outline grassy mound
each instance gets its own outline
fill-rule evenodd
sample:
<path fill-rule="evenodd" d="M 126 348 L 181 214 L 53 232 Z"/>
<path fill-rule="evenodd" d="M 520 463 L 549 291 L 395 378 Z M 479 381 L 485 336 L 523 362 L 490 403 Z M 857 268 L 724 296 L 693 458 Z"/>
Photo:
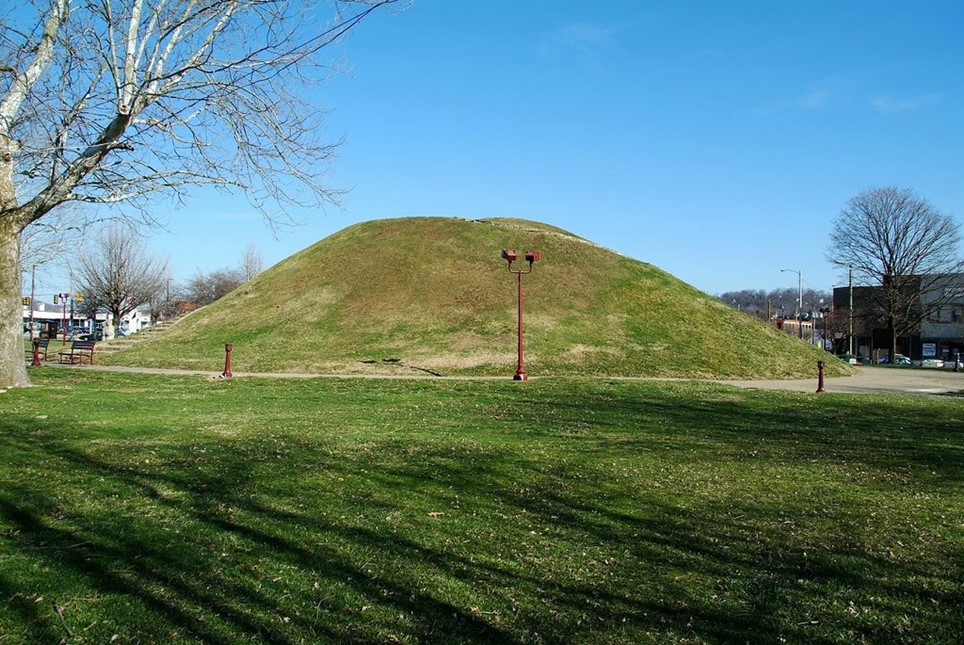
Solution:
<path fill-rule="evenodd" d="M 511 375 L 516 369 L 516 280 L 499 256 L 500 249 L 541 250 L 543 259 L 525 279 L 526 370 L 532 375 L 575 375 L 774 378 L 815 375 L 815 363 L 828 355 L 733 309 L 651 265 L 617 254 L 562 230 L 542 224 L 513 219 L 469 221 L 455 218 L 407 218 L 374 221 L 349 227 L 288 258 L 232 294 L 184 319 L 161 337 L 104 359 L 115 364 L 214 370 L 223 368 L 225 342 L 233 343 L 233 368 L 237 371 L 280 372 L 414 373 L 414 369 L 445 375 Z M 848 368 L 831 359 L 827 374 L 841 374 Z"/>

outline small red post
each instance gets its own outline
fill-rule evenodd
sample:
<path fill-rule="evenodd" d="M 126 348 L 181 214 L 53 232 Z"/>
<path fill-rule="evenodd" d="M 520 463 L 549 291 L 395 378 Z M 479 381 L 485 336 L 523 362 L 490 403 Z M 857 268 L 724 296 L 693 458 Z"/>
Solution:
<path fill-rule="evenodd" d="M 36 338 L 32 340 L 33 348 L 33 359 L 31 363 L 31 367 L 41 366 L 39 345 L 40 347 L 40 340 Z"/>
<path fill-rule="evenodd" d="M 824 385 L 824 361 L 818 361 L 818 387 L 815 393 L 822 393 L 826 391 Z"/>
<path fill-rule="evenodd" d="M 221 376 L 224 378 L 231 378 L 233 375 L 231 369 L 231 353 L 234 346 L 230 343 L 225 343 L 225 350 L 226 354 L 225 359 L 225 366 L 224 371 Z"/>

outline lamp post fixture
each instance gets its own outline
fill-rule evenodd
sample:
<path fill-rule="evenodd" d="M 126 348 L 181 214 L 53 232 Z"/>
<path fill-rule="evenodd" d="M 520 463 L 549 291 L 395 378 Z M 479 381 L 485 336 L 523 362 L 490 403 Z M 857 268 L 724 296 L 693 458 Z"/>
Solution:
<path fill-rule="evenodd" d="M 33 343 L 34 339 L 34 314 L 35 292 L 35 284 L 36 264 L 32 265 L 31 282 L 30 307 L 29 315 L 30 333 L 30 342 Z"/>
<path fill-rule="evenodd" d="M 853 320 L 854 316 L 853 309 L 853 290 L 852 265 L 848 265 L 848 284 L 849 294 L 848 325 L 848 353 L 850 358 L 854 355 L 853 336 Z"/>
<path fill-rule="evenodd" d="M 517 253 L 513 250 L 503 249 L 500 256 L 507 261 L 509 272 L 517 275 L 518 289 L 518 361 L 517 370 L 513 378 L 515 380 L 529 380 L 524 368 L 523 314 L 523 298 L 522 275 L 531 273 L 533 268 L 533 263 L 541 259 L 541 251 L 529 251 L 525 253 L 525 260 L 528 264 L 528 270 L 512 270 L 512 263 L 518 258 Z"/>
<path fill-rule="evenodd" d="M 849 294 L 848 315 L 848 354 L 851 358 L 854 354 L 853 333 L 854 312 L 853 309 L 853 268 L 852 264 L 846 264 L 848 271 L 848 290 Z M 838 266 L 845 266 L 843 262 L 835 261 L 831 262 Z"/>
<path fill-rule="evenodd" d="M 63 329 L 63 336 L 62 342 L 65 343 L 67 342 L 67 303 L 71 296 L 71 293 L 61 293 L 56 295 L 58 295 L 63 304 L 63 319 L 62 323 Z"/>
<path fill-rule="evenodd" d="M 798 300 L 796 314 L 798 329 L 798 335 L 801 340 L 803 336 L 802 329 L 802 321 L 800 317 L 802 310 L 802 270 L 780 269 L 781 272 L 787 272 L 796 273 L 798 276 Z"/>

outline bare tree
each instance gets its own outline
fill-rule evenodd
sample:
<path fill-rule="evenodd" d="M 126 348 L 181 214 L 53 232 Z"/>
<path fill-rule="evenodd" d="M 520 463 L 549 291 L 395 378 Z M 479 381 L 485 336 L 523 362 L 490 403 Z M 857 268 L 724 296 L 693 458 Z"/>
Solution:
<path fill-rule="evenodd" d="M 720 300 L 737 308 L 746 313 L 766 320 L 768 316 L 785 315 L 785 305 L 798 302 L 798 297 L 804 304 L 804 313 L 818 311 L 822 304 L 831 300 L 832 294 L 819 290 L 808 288 L 800 292 L 795 288 L 775 289 L 768 292 L 761 290 L 745 290 L 724 292 L 718 296 Z"/>
<path fill-rule="evenodd" d="M 245 283 L 250 281 L 263 271 L 263 258 L 259 250 L 252 243 L 246 246 L 241 263 L 241 271 L 243 280 Z"/>
<path fill-rule="evenodd" d="M 959 226 L 951 216 L 943 214 L 911 190 L 888 187 L 868 190 L 854 197 L 839 214 L 832 229 L 828 259 L 840 265 L 852 267 L 855 284 L 877 287 L 869 291 L 875 317 L 888 329 L 891 357 L 897 352 L 898 337 L 915 332 L 922 320 L 946 304 L 941 287 L 947 275 L 964 271 L 964 264 L 959 255 Z"/>
<path fill-rule="evenodd" d="M 21 255 L 24 272 L 30 267 L 41 267 L 68 262 L 73 252 L 82 242 L 84 235 L 84 227 L 74 211 L 68 208 L 60 208 L 52 212 L 47 216 L 26 227 L 21 235 Z"/>
<path fill-rule="evenodd" d="M 300 98 L 300 90 L 326 70 L 319 54 L 376 9 L 398 0 L 329 0 L 335 15 L 327 25 L 320 24 L 318 2 L 309 0 L 32 0 L 0 14 L 0 281 L 0 385 L 27 385 L 20 335 L 20 237 L 25 228 L 68 201 L 105 204 L 124 202 L 144 207 L 146 197 L 161 190 L 182 197 L 196 184 L 242 189 L 270 221 L 283 217 L 285 207 L 336 200 L 338 194 L 325 184 L 318 165 L 329 161 L 335 146 L 320 139 L 320 111 Z M 141 216 L 150 222 L 152 216 L 142 208 Z"/>
<path fill-rule="evenodd" d="M 223 268 L 206 273 L 199 272 L 184 285 L 181 290 L 183 297 L 198 306 L 203 306 L 211 303 L 226 295 L 246 282 L 241 269 Z"/>
<path fill-rule="evenodd" d="M 77 283 L 85 301 L 93 308 L 106 310 L 113 315 L 113 324 L 118 325 L 123 317 L 142 304 L 147 304 L 161 297 L 168 285 L 168 263 L 152 254 L 131 226 L 121 222 L 114 222 L 98 233 L 93 244 L 76 255 Z"/>

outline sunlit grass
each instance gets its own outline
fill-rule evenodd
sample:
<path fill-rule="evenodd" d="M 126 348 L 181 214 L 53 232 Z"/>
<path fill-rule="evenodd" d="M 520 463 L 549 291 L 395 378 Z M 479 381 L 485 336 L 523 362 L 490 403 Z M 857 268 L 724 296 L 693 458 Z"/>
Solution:
<path fill-rule="evenodd" d="M 964 412 L 958 400 L 756 392 L 692 383 L 643 383 L 548 379 L 527 382 L 205 379 L 41 369 L 31 372 L 38 387 L 0 394 L 0 642 L 157 642 L 161 641 L 380 642 L 959 642 L 964 634 L 964 459 Z"/>
<path fill-rule="evenodd" d="M 540 249 L 543 257 L 524 280 L 526 361 L 533 375 L 665 376 L 755 378 L 814 377 L 817 360 L 827 360 L 827 375 L 844 375 L 849 368 L 816 348 L 744 314 L 647 263 L 622 256 L 549 226 L 520 220 L 467 221 L 462 219 L 423 217 L 366 222 L 345 229 L 284 260 L 228 296 L 188 316 L 158 338 L 101 359 L 104 363 L 169 368 L 221 370 L 225 343 L 233 343 L 234 369 L 243 372 L 375 373 L 421 373 L 426 370 L 445 375 L 499 375 L 515 371 L 517 356 L 517 282 L 498 255 L 501 248 Z"/>

